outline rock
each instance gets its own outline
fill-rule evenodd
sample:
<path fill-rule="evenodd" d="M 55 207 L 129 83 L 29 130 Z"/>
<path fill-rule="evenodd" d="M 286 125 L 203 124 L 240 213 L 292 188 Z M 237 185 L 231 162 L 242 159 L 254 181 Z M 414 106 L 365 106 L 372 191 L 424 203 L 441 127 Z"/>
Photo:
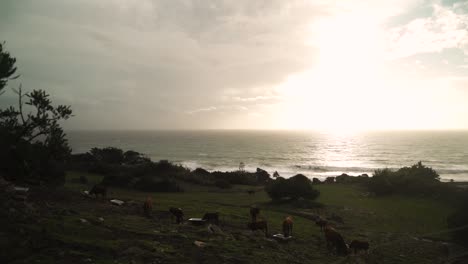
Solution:
<path fill-rule="evenodd" d="M 202 248 L 206 247 L 206 243 L 201 241 L 194 241 L 194 245 L 195 245 L 200 248 Z"/>
<path fill-rule="evenodd" d="M 98 220 L 102 222 L 104 221 L 104 218 L 103 217 L 99 217 Z"/>
<path fill-rule="evenodd" d="M 81 223 L 88 223 L 88 221 L 86 219 L 82 218 L 79 219 Z"/>
<path fill-rule="evenodd" d="M 110 202 L 116 205 L 120 206 L 124 204 L 124 201 L 119 200 L 115 199 L 111 199 L 113 200 L 110 200 Z"/>
<path fill-rule="evenodd" d="M 21 193 L 25 193 L 29 191 L 29 188 L 25 187 L 23 187 L 15 186 L 14 188 L 15 192 Z"/>
<path fill-rule="evenodd" d="M 219 226 L 211 224 L 209 224 L 207 228 L 210 233 L 215 234 L 223 234 L 223 232 Z"/>

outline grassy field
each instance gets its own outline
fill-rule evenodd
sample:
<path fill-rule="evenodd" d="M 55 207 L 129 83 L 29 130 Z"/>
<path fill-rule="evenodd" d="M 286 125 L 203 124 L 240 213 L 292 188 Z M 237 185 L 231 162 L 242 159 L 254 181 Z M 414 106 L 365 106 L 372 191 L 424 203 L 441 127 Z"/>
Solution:
<path fill-rule="evenodd" d="M 78 184 L 79 173 L 69 172 L 66 187 L 67 194 L 62 200 L 50 201 L 48 205 L 55 212 L 44 215 L 40 226 L 30 227 L 26 229 L 41 229 L 50 245 L 47 249 L 39 251 L 17 263 L 32 263 L 39 259 L 41 263 L 55 262 L 68 263 L 443 263 L 448 259 L 447 246 L 442 242 L 448 240 L 445 219 L 452 209 L 449 205 L 433 200 L 398 196 L 381 198 L 370 197 L 356 185 L 321 185 L 317 187 L 321 192 L 318 202 L 325 204 L 324 208 L 300 209 L 284 204 L 271 204 L 266 192 L 260 191 L 253 195 L 246 194 L 247 186 L 237 186 L 228 190 L 188 185 L 184 186 L 187 191 L 183 193 L 149 193 L 113 188 L 108 192 L 108 198 L 116 198 L 127 202 L 122 206 L 111 205 L 106 199 L 92 199 L 80 193 L 101 180 L 101 176 L 86 174 L 90 182 L 86 185 Z M 337 215 L 344 219 L 344 223 L 333 223 L 348 243 L 353 239 L 370 240 L 371 249 L 368 255 L 338 257 L 327 250 L 323 235 L 311 219 L 313 213 L 325 216 Z M 261 216 L 269 222 L 269 234 L 280 233 L 282 220 L 290 214 L 294 219 L 293 240 L 284 244 L 264 236 L 261 232 L 253 233 L 245 228 L 249 219 L 249 206 L 254 204 L 262 208 Z M 167 211 L 169 207 L 182 207 L 186 217 L 201 217 L 206 212 L 219 212 L 221 216 L 220 232 L 211 233 L 206 226 L 174 225 Z M 142 203 L 148 195 L 153 199 L 153 219 L 142 217 Z M 205 242 L 207 247 L 201 248 L 194 245 L 196 240 Z"/>

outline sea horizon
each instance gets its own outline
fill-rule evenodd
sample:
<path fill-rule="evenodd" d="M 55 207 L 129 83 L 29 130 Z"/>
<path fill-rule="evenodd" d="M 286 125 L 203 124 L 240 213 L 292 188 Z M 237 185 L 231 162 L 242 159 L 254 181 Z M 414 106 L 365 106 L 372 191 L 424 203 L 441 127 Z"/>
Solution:
<path fill-rule="evenodd" d="M 412 165 L 421 160 L 425 165 L 433 167 L 440 175 L 442 180 L 468 181 L 468 165 L 464 161 L 468 160 L 468 130 L 380 130 L 352 131 L 341 133 L 318 130 L 288 130 L 228 129 L 195 129 L 189 130 L 175 129 L 165 130 L 67 130 L 73 153 L 84 153 L 95 147 L 117 147 L 126 150 L 134 150 L 145 154 L 154 161 L 167 160 L 194 169 L 199 167 L 212 171 L 218 170 L 223 171 L 237 170 L 240 162 L 246 163 L 246 170 L 251 171 L 261 167 L 271 174 L 277 171 L 285 178 L 301 173 L 310 178 L 316 177 L 322 179 L 344 173 L 354 176 L 365 174 L 371 175 L 376 169 L 388 168 L 393 169 Z"/>

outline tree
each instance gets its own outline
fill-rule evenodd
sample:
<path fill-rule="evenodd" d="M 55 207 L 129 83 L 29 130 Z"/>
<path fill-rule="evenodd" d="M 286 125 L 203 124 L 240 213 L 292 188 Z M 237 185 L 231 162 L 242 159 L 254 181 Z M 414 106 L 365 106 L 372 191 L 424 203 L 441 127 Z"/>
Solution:
<path fill-rule="evenodd" d="M 0 159 L 2 163 L 0 167 L 0 174 L 4 174 L 7 179 L 20 182 L 60 184 L 64 182 L 64 164 L 71 152 L 64 132 L 59 122 L 73 116 L 70 106 L 61 105 L 54 107 L 47 93 L 42 90 L 34 90 L 28 93 L 23 93 L 21 84 L 17 90 L 12 89 L 18 96 L 18 109 L 12 106 L 0 110 Z M 0 90 L 6 87 L 8 81 L 19 76 L 12 77 L 16 70 L 15 64 L 16 60 L 8 52 L 4 51 L 0 43 Z M 31 111 L 26 111 L 26 107 Z"/>
<path fill-rule="evenodd" d="M 3 90 L 6 86 L 7 82 L 11 79 L 15 79 L 19 77 L 19 75 L 14 76 L 15 73 L 17 69 L 15 66 L 16 60 L 16 58 L 12 57 L 9 52 L 4 51 L 3 46 L 6 43 L 0 43 L 0 95 L 3 91 Z"/>

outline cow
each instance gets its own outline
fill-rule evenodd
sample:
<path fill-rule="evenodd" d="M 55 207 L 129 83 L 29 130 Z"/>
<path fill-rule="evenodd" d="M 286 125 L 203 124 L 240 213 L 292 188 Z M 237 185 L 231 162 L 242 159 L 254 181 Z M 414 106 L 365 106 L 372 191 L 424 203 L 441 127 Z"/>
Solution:
<path fill-rule="evenodd" d="M 257 217 L 260 213 L 260 208 L 256 207 L 251 207 L 250 210 L 251 221 L 252 223 L 257 221 Z"/>
<path fill-rule="evenodd" d="M 179 224 L 183 222 L 184 213 L 183 212 L 181 208 L 170 207 L 169 211 L 172 215 L 172 216 L 176 218 L 176 223 Z"/>
<path fill-rule="evenodd" d="M 332 227 L 328 225 L 324 227 L 324 232 L 328 249 L 331 250 L 336 247 L 336 254 L 339 255 L 347 255 L 348 253 L 348 247 L 340 233 L 336 231 L 333 227 Z"/>
<path fill-rule="evenodd" d="M 264 220 L 256 222 L 248 223 L 247 227 L 252 231 L 261 230 L 265 232 L 265 235 L 267 238 L 268 234 L 268 226 L 267 221 Z"/>
<path fill-rule="evenodd" d="M 205 213 L 205 214 L 202 219 L 209 223 L 217 225 L 219 225 L 219 213 L 217 212 L 213 213 Z"/>
<path fill-rule="evenodd" d="M 96 199 L 97 198 L 99 194 L 106 198 L 107 194 L 107 188 L 105 186 L 98 184 L 97 184 L 93 186 L 89 193 L 91 195 L 95 195 Z"/>
<path fill-rule="evenodd" d="M 369 247 L 369 242 L 366 241 L 354 240 L 350 243 L 349 248 L 352 249 L 354 251 L 354 255 L 355 254 L 361 251 L 365 251 L 367 254 Z"/>
<path fill-rule="evenodd" d="M 288 216 L 283 222 L 282 226 L 283 230 L 283 233 L 284 237 L 288 237 L 292 236 L 293 222 L 293 220 L 291 216 Z"/>
<path fill-rule="evenodd" d="M 320 227 L 320 228 L 322 232 L 327 225 L 328 225 L 328 221 L 320 217 L 315 221 L 316 223 L 316 225 Z"/>
<path fill-rule="evenodd" d="M 151 213 L 153 205 L 151 197 L 148 196 L 145 201 L 143 205 L 143 211 L 145 216 L 150 217 L 151 217 Z"/>

